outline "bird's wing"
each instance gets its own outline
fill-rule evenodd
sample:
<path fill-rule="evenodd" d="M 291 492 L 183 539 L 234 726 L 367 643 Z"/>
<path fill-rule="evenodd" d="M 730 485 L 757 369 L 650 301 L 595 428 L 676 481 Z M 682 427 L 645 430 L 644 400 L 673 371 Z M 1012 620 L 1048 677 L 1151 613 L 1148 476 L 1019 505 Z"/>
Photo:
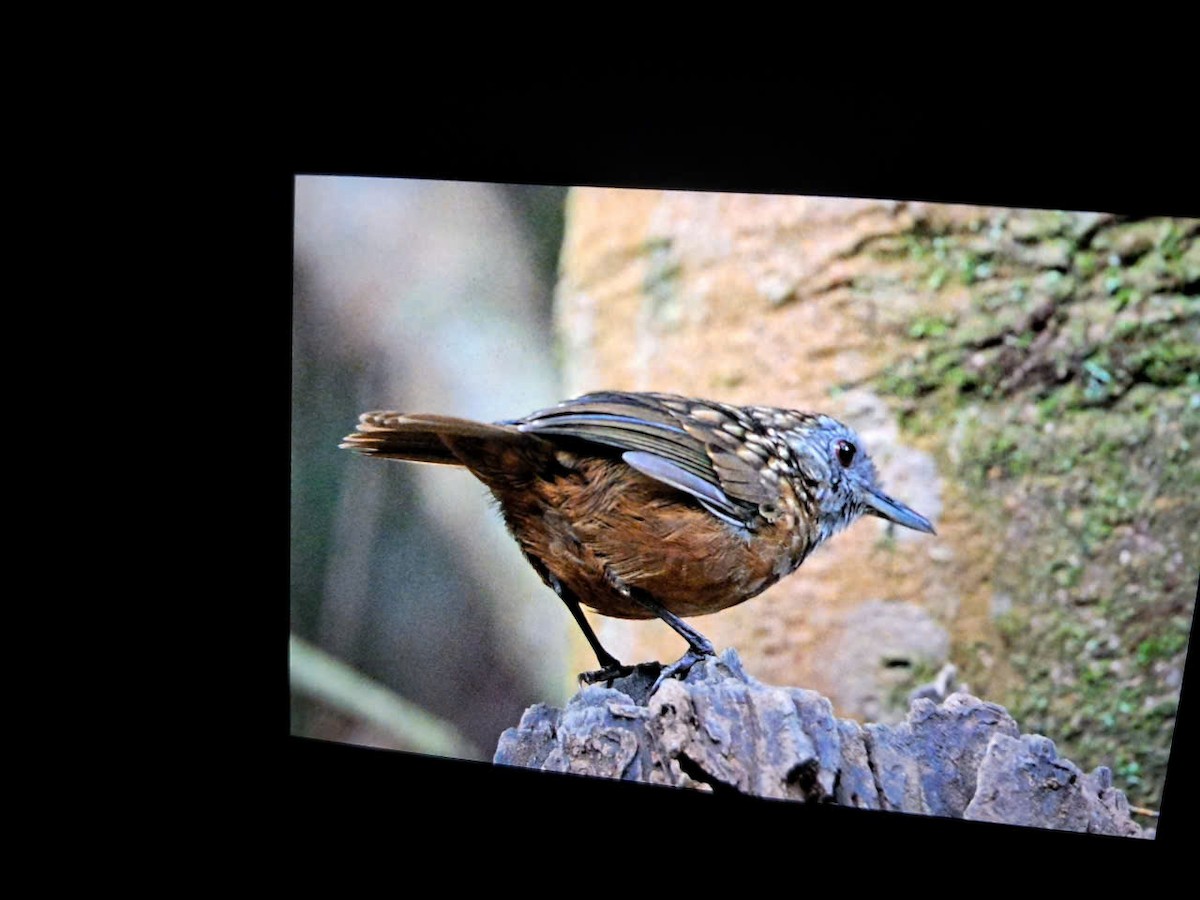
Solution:
<path fill-rule="evenodd" d="M 504 424 L 517 426 L 520 431 L 544 437 L 561 436 L 621 449 L 624 461 L 642 473 L 695 496 L 713 513 L 740 526 L 750 523 L 759 504 L 775 500 L 776 490 L 761 479 L 761 460 L 743 444 L 746 431 L 757 429 L 755 422 L 735 407 L 672 395 L 606 392 L 589 394 Z"/>

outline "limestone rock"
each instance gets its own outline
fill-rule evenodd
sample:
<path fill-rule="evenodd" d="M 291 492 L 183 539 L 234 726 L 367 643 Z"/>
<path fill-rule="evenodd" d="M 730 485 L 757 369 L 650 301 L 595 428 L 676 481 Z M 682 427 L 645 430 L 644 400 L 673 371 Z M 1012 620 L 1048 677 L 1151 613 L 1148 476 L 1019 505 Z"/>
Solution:
<path fill-rule="evenodd" d="M 1037 735 L 1021 735 L 1017 724 L 1004 708 L 964 693 L 953 693 L 940 704 L 924 697 L 914 700 L 905 721 L 897 725 L 866 724 L 835 718 L 830 700 L 811 690 L 766 685 L 746 675 L 734 649 L 696 665 L 684 680 L 669 679 L 650 695 L 657 669 L 645 666 L 609 687 L 584 687 L 561 711 L 541 704 L 528 708 L 518 725 L 503 732 L 494 759 L 498 764 L 785 799 L 1128 836 L 1145 836 L 1132 820 L 1124 794 L 1112 787 L 1111 772 L 1104 766 L 1085 776 L 1072 762 L 1059 758 L 1052 741 Z"/>

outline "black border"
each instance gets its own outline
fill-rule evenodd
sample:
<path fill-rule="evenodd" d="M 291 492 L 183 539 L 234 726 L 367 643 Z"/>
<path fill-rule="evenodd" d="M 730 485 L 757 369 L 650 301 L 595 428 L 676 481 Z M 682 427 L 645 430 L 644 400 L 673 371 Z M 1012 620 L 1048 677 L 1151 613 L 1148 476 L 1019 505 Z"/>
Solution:
<path fill-rule="evenodd" d="M 605 104 L 576 104 L 577 117 L 554 112 L 528 93 L 453 111 L 408 109 L 377 131 L 322 119 L 297 122 L 298 144 L 265 167 L 266 293 L 285 310 L 290 303 L 292 180 L 295 174 L 353 174 L 527 183 L 588 184 L 872 197 L 1145 214 L 1197 215 L 1197 206 L 1187 192 L 1192 163 L 1163 156 L 1159 145 L 1112 148 L 1102 136 L 1060 127 L 1052 120 L 967 124 L 926 114 L 800 104 L 784 115 L 714 106 L 705 115 L 633 111 L 626 96 Z M 286 636 L 278 612 L 267 612 L 265 646 L 279 647 L 254 662 L 285 696 L 269 691 L 272 709 L 283 708 L 282 728 L 267 728 L 287 766 L 292 810 L 324 810 L 327 829 L 395 815 L 395 822 L 426 822 L 420 843 L 435 846 L 453 831 L 455 845 L 517 843 L 531 859 L 567 846 L 603 880 L 602 847 L 619 847 L 623 857 L 671 860 L 666 847 L 684 848 L 702 873 L 707 843 L 720 833 L 753 862 L 759 843 L 793 847 L 789 861 L 828 870 L 839 867 L 833 855 L 804 860 L 813 849 L 845 850 L 853 861 L 844 872 L 861 884 L 875 877 L 886 882 L 903 872 L 870 868 L 879 855 L 934 865 L 955 857 L 979 862 L 980 884 L 1011 888 L 1056 881 L 1058 875 L 1106 884 L 1111 874 L 1129 864 L 1148 877 L 1173 872 L 1191 833 L 1186 820 L 1196 795 L 1189 763 L 1194 745 L 1184 712 L 1193 663 L 1187 660 L 1157 841 L 1148 842 L 954 821 L 708 796 L 303 740 L 286 735 Z M 278 424 L 282 485 L 267 496 L 270 522 L 281 523 L 281 552 L 268 572 L 266 593 L 286 609 L 288 392 L 289 333 L 286 315 L 272 325 L 269 345 L 283 350 L 267 380 L 282 387 Z"/>

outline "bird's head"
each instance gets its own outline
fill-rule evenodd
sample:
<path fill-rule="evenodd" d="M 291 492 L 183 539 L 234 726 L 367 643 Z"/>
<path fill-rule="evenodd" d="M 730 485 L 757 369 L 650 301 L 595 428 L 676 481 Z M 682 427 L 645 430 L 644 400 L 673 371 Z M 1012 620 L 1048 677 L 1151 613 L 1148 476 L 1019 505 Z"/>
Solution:
<path fill-rule="evenodd" d="M 865 514 L 875 515 L 911 529 L 930 534 L 936 533 L 930 521 L 909 507 L 887 495 L 879 486 L 876 469 L 857 434 L 846 425 L 828 416 L 794 414 L 795 419 L 779 431 L 794 455 L 801 488 L 812 497 L 819 512 L 818 541 L 823 541 Z"/>

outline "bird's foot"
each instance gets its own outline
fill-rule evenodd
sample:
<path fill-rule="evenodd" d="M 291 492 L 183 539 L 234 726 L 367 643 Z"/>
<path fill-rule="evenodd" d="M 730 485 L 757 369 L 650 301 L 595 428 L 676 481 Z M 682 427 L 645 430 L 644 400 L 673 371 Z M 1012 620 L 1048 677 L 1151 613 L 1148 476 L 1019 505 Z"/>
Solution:
<path fill-rule="evenodd" d="M 633 673 L 637 667 L 621 664 L 615 660 L 598 670 L 580 673 L 577 678 L 581 685 L 591 685 L 601 681 L 606 682 L 606 687 L 611 687 L 614 680 L 627 676 Z"/>
<path fill-rule="evenodd" d="M 668 666 L 664 667 L 650 690 L 652 696 L 667 679 L 672 678 L 684 679 L 694 665 L 709 657 L 715 656 L 715 651 L 710 644 L 704 647 L 690 647 L 680 659 Z"/>

